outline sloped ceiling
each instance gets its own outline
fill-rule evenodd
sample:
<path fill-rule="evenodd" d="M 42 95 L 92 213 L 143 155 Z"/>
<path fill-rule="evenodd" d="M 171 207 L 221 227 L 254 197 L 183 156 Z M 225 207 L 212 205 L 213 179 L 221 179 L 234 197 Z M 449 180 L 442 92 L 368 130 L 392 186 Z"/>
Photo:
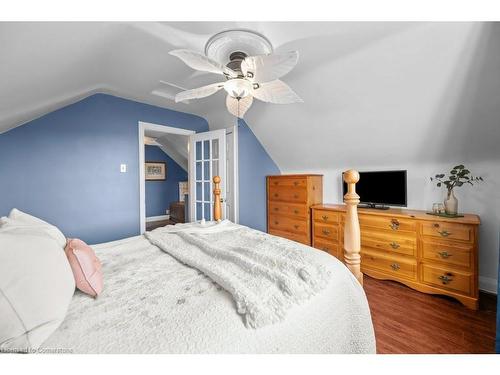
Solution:
<path fill-rule="evenodd" d="M 500 156 L 500 148 L 496 147 L 500 114 L 500 32 L 498 24 L 470 23 L 267 23 L 186 22 L 182 23 L 0 23 L 0 133 L 97 92 L 102 92 L 159 106 L 197 114 L 206 118 L 213 129 L 234 125 L 235 120 L 225 109 L 223 92 L 185 105 L 172 102 L 176 90 L 158 83 L 161 79 L 189 89 L 220 80 L 218 75 L 197 73 L 167 53 L 174 48 L 182 47 L 202 50 L 210 35 L 229 28 L 245 28 L 257 31 L 268 37 L 276 51 L 299 50 L 299 65 L 283 79 L 304 99 L 304 103 L 291 105 L 275 105 L 256 102 L 246 115 L 245 120 L 281 169 L 334 168 L 355 165 L 367 160 L 378 165 L 393 159 L 415 161 L 451 159 L 461 156 L 480 159 Z M 161 90 L 166 98 L 151 95 L 152 90 Z"/>

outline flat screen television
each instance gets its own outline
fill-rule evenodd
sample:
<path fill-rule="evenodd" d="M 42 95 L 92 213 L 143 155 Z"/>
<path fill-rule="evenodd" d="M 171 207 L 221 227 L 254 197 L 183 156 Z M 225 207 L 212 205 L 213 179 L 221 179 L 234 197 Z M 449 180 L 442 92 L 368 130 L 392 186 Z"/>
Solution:
<path fill-rule="evenodd" d="M 406 207 L 407 203 L 407 170 L 397 170 L 395 171 L 381 171 L 359 172 L 361 178 L 356 185 L 356 191 L 360 198 L 360 202 L 362 206 L 373 208 L 387 209 L 390 206 L 399 206 Z M 345 195 L 347 191 L 347 185 L 344 181 L 343 186 L 343 194 Z"/>

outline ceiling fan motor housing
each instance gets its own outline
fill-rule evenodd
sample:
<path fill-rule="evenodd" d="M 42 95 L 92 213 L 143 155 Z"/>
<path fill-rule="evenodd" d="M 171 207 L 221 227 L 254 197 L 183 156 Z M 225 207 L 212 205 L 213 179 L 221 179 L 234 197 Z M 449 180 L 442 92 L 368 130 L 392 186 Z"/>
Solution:
<path fill-rule="evenodd" d="M 237 72 L 239 76 L 243 77 L 243 74 L 241 70 L 241 65 L 242 61 L 248 56 L 244 52 L 238 51 L 230 53 L 230 62 L 226 64 L 227 67 Z"/>

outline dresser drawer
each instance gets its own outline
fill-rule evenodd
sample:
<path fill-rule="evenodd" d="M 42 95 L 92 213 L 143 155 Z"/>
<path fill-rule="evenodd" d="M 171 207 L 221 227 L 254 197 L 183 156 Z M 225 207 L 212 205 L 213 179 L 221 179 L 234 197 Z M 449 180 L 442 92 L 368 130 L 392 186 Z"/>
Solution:
<path fill-rule="evenodd" d="M 432 237 L 459 240 L 471 242 L 474 240 L 473 227 L 469 225 L 463 224 L 443 222 L 435 222 L 427 221 L 422 223 L 422 232 L 424 236 L 430 236 Z"/>
<path fill-rule="evenodd" d="M 363 246 L 385 251 L 390 254 L 394 253 L 411 256 L 416 256 L 416 236 L 405 236 L 397 233 L 380 231 L 376 232 L 366 230 L 361 233 L 361 245 Z"/>
<path fill-rule="evenodd" d="M 416 232 L 416 221 L 408 219 L 387 216 L 365 215 L 360 215 L 359 217 L 360 227 L 368 227 L 380 229 L 389 230 L 394 232 L 407 231 Z"/>
<path fill-rule="evenodd" d="M 296 204 L 281 202 L 275 202 L 271 201 L 269 204 L 269 214 L 276 214 L 289 215 L 293 217 L 303 218 L 307 218 L 309 214 L 309 210 L 305 204 Z"/>
<path fill-rule="evenodd" d="M 315 238 L 318 237 L 326 239 L 338 241 L 339 237 L 339 227 L 334 225 L 322 224 L 314 221 L 313 226 L 314 234 Z"/>
<path fill-rule="evenodd" d="M 421 278 L 423 282 L 437 287 L 455 291 L 468 295 L 470 295 L 473 287 L 473 275 L 470 273 L 459 271 L 452 268 L 433 266 L 435 265 L 421 264 Z"/>
<path fill-rule="evenodd" d="M 314 211 L 313 209 L 313 219 L 318 222 L 331 224 L 335 224 L 339 223 L 340 219 L 340 213 L 326 210 L 319 210 L 315 209 Z"/>
<path fill-rule="evenodd" d="M 339 254 L 339 245 L 327 240 L 315 239 L 314 242 L 314 247 L 317 249 L 325 251 L 334 256 L 340 259 Z"/>
<path fill-rule="evenodd" d="M 296 203 L 294 202 L 301 203 L 305 203 L 307 200 L 307 189 L 296 188 L 298 189 L 292 188 L 278 187 L 270 186 L 269 189 L 269 197 L 268 197 L 270 201 L 282 201 Z"/>
<path fill-rule="evenodd" d="M 395 256 L 389 256 L 381 252 L 370 250 L 362 249 L 361 256 L 361 263 L 362 267 L 365 267 L 380 271 L 393 276 L 396 278 L 403 278 L 413 280 L 417 280 L 417 266 L 415 260 L 407 258 Z"/>
<path fill-rule="evenodd" d="M 282 231 L 292 232 L 300 234 L 307 234 L 309 232 L 307 220 L 296 220 L 292 218 L 286 216 L 278 215 L 269 215 L 269 228 L 270 228 Z"/>
<path fill-rule="evenodd" d="M 269 234 L 277 236 L 284 238 L 301 243 L 306 245 L 310 245 L 310 242 L 307 236 L 308 235 L 294 233 L 283 231 L 273 229 L 269 229 Z"/>
<path fill-rule="evenodd" d="M 439 261 L 448 264 L 470 268 L 472 265 L 473 248 L 474 247 L 462 244 L 448 243 L 433 242 L 424 240 L 422 243 L 422 252 L 423 258 L 430 260 Z"/>
<path fill-rule="evenodd" d="M 270 186 L 279 187 L 288 187 L 286 188 L 293 187 L 297 188 L 299 187 L 306 188 L 307 186 L 307 178 L 295 178 L 287 177 L 285 178 L 274 178 L 270 179 L 269 184 Z"/>

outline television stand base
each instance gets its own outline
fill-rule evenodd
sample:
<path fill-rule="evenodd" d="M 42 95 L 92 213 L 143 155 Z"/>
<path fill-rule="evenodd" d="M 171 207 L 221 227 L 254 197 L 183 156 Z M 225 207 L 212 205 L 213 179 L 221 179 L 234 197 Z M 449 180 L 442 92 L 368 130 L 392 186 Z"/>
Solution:
<path fill-rule="evenodd" d="M 388 206 L 375 204 L 369 203 L 365 204 L 361 204 L 357 206 L 360 208 L 366 208 L 373 209 L 384 210 L 388 210 L 391 208 Z"/>

